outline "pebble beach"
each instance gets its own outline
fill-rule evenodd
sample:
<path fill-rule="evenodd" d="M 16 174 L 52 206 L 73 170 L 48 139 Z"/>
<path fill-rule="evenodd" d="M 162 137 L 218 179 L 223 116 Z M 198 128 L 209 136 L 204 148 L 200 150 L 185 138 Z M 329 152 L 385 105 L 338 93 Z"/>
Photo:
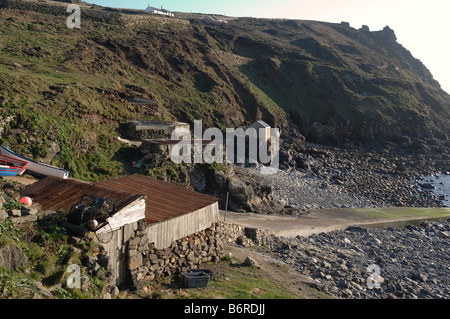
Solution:
<path fill-rule="evenodd" d="M 345 230 L 317 234 L 306 237 L 298 236 L 294 238 L 273 237 L 268 249 L 275 258 L 294 267 L 298 272 L 310 278 L 315 288 L 337 298 L 354 299 L 450 299 L 450 219 L 438 221 L 428 221 L 402 228 L 371 229 L 359 226 L 351 227 Z M 264 176 L 273 184 L 273 195 L 284 201 L 287 206 L 296 208 L 299 214 L 308 214 L 309 209 L 393 207 L 450 207 L 450 176 L 448 172 L 432 174 L 425 176 L 410 174 L 390 174 L 386 167 L 390 161 L 365 161 L 376 165 L 369 166 L 351 165 L 353 159 L 347 154 L 343 157 L 335 157 L 332 152 L 324 152 L 325 156 L 308 158 L 311 166 L 306 168 L 290 167 L 281 170 L 276 174 Z"/>

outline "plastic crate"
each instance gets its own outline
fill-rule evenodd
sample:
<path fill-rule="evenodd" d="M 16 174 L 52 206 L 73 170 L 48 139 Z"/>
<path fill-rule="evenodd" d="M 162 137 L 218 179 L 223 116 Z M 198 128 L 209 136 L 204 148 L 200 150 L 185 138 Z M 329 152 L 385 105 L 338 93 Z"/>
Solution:
<path fill-rule="evenodd" d="M 203 272 L 195 271 L 197 272 L 192 272 L 182 273 L 184 285 L 187 288 L 197 288 L 206 287 L 208 283 L 210 280 L 210 275 L 207 274 Z"/>
<path fill-rule="evenodd" d="M 214 272 L 209 269 L 191 269 L 188 271 L 192 273 L 197 272 L 202 272 L 208 275 L 209 275 L 210 278 L 209 279 L 210 281 L 213 280 L 214 276 Z"/>

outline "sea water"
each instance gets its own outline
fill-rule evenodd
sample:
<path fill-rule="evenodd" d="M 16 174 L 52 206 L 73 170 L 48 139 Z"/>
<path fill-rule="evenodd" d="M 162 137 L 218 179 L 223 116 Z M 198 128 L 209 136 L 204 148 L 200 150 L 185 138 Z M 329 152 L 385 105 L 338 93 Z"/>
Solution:
<path fill-rule="evenodd" d="M 441 173 L 431 176 L 426 176 L 422 177 L 420 183 L 428 183 L 434 186 L 434 188 L 430 190 L 437 196 L 444 199 L 443 200 L 444 204 L 446 207 L 450 207 L 450 173 L 444 173 L 446 174 Z"/>

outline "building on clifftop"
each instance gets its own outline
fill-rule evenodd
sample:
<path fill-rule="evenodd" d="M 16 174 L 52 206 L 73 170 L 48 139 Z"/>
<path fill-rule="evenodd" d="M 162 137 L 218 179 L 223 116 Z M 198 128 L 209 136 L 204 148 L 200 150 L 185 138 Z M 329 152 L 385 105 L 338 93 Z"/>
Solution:
<path fill-rule="evenodd" d="M 163 15 L 168 16 L 174 17 L 174 14 L 168 10 L 164 9 L 161 5 L 161 9 L 156 8 L 151 6 L 151 4 L 149 4 L 147 8 L 143 11 L 150 13 Z"/>

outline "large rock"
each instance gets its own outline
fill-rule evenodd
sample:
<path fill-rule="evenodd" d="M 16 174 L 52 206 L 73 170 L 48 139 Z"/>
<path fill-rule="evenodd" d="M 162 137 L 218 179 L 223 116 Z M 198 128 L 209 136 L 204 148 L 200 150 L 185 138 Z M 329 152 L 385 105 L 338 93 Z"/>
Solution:
<path fill-rule="evenodd" d="M 8 213 L 3 210 L 0 209 L 0 223 L 4 222 L 9 216 Z"/>
<path fill-rule="evenodd" d="M 0 193 L 0 209 L 2 208 L 6 201 L 5 197 L 3 196 L 7 196 L 3 193 Z"/>
<path fill-rule="evenodd" d="M 243 209 L 250 212 L 261 213 L 279 213 L 286 207 L 284 202 L 274 197 L 272 193 L 273 189 L 273 185 L 268 181 L 258 176 L 252 174 L 248 174 L 244 171 L 237 170 L 236 174 L 229 178 L 228 190 L 229 192 L 231 204 L 230 209 Z"/>
<path fill-rule="evenodd" d="M 17 267 L 22 267 L 28 265 L 29 260 L 25 253 L 15 244 L 11 244 L 0 248 L 0 266 L 5 268 L 9 270 L 13 269 Z"/>

